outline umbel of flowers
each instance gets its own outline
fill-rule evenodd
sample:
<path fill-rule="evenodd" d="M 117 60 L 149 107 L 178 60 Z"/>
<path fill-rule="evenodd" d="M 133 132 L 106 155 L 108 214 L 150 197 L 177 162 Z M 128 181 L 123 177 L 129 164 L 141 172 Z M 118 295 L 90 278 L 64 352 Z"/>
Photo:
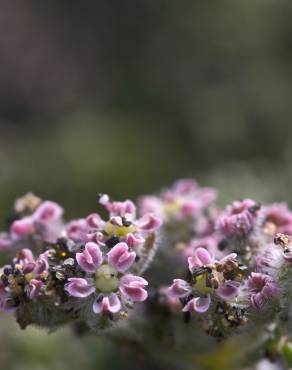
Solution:
<path fill-rule="evenodd" d="M 30 210 L 13 221 L 8 231 L 1 234 L 1 249 L 15 250 L 16 254 L 11 263 L 2 268 L 0 284 L 0 306 L 3 311 L 15 313 L 18 322 L 23 328 L 29 324 L 38 324 L 52 329 L 65 322 L 82 320 L 89 327 L 95 330 L 106 327 L 127 316 L 128 309 L 132 307 L 134 303 L 146 300 L 148 283 L 141 275 L 148 265 L 155 252 L 157 232 L 161 225 L 161 220 L 150 212 L 137 220 L 135 205 L 130 201 L 112 203 L 107 195 L 100 195 L 99 200 L 109 213 L 109 220 L 104 220 L 96 213 L 85 218 L 65 223 L 62 219 L 63 210 L 58 204 L 49 201 L 35 202 L 36 208 L 25 208 L 25 202 L 32 202 L 33 196 L 30 194 L 17 201 L 18 206 L 21 202 L 24 208 Z"/>
<path fill-rule="evenodd" d="M 292 213 L 285 203 L 266 204 L 262 205 L 249 198 L 234 201 L 221 210 L 215 204 L 217 190 L 200 187 L 194 180 L 184 179 L 157 195 L 141 196 L 138 202 L 138 209 L 131 200 L 113 202 L 107 194 L 99 194 L 98 201 L 108 214 L 106 220 L 97 213 L 65 222 L 63 208 L 55 202 L 42 200 L 30 193 L 16 200 L 7 230 L 0 233 L 0 249 L 5 256 L 10 256 L 10 262 L 2 267 L 0 275 L 0 309 L 14 315 L 22 328 L 34 324 L 54 330 L 65 323 L 78 323 L 90 330 L 100 331 L 126 320 L 133 331 L 139 321 L 141 341 L 155 343 L 155 335 L 150 337 L 156 330 L 156 323 L 160 328 L 160 335 L 169 338 L 169 332 L 172 322 L 190 323 L 198 331 L 198 325 L 211 336 L 222 339 L 233 334 L 271 327 L 271 323 L 280 330 L 285 341 L 290 340 L 292 295 Z M 154 268 L 146 270 L 154 262 Z M 164 252 L 156 254 L 157 248 Z"/>

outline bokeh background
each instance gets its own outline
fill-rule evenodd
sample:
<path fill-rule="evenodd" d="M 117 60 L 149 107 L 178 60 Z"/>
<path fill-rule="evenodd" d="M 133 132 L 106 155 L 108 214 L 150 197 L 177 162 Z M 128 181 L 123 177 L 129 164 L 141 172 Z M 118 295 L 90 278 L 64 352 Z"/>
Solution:
<path fill-rule="evenodd" d="M 226 0 L 182 1 L 112 0 L 51 0 L 47 2 L 11 0 L 0 2 L 0 211 L 2 227 L 14 198 L 31 190 L 44 198 L 58 201 L 64 205 L 67 217 L 83 216 L 96 208 L 96 193 L 108 192 L 118 199 L 155 191 L 180 177 L 193 176 L 202 184 L 216 187 L 220 190 L 219 204 L 224 204 L 234 198 L 253 197 L 260 201 L 286 201 L 292 205 L 292 67 L 292 2 L 282 0 L 256 0 L 252 1 Z M 127 354 L 113 347 L 104 339 L 89 338 L 77 339 L 67 329 L 51 335 L 33 328 L 22 333 L 11 320 L 0 315 L 0 364 L 7 370 L 111 369 L 120 368 L 131 369 L 150 366 L 145 358 L 134 365 Z"/>

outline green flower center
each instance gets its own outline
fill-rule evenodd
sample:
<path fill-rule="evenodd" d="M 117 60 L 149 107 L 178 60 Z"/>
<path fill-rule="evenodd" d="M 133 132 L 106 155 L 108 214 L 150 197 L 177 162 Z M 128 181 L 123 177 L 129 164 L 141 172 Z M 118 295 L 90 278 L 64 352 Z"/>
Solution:
<path fill-rule="evenodd" d="M 130 233 L 134 233 L 136 231 L 136 227 L 132 224 L 128 226 L 120 226 L 114 225 L 109 222 L 105 225 L 104 230 L 109 236 L 114 236 L 123 237 Z"/>
<path fill-rule="evenodd" d="M 109 264 L 104 264 L 98 268 L 95 274 L 95 285 L 98 290 L 105 293 L 108 293 L 116 291 L 118 289 L 119 285 L 118 271 L 114 268 L 108 265 Z"/>

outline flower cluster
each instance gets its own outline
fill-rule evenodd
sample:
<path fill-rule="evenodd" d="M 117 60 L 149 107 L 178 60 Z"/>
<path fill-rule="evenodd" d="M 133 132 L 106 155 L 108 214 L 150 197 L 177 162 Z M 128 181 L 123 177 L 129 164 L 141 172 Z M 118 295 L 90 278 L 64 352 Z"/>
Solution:
<path fill-rule="evenodd" d="M 11 261 L 0 270 L 0 309 L 13 314 L 22 328 L 30 324 L 36 324 L 52 330 L 65 323 L 77 323 L 95 331 L 102 330 L 125 318 L 137 302 L 145 302 L 130 315 L 132 328 L 139 324 L 141 336 L 151 336 L 151 325 L 154 333 L 150 341 L 155 346 L 155 332 L 158 324 L 161 337 L 168 337 L 172 321 L 176 323 L 185 321 L 200 325 L 207 333 L 218 338 L 224 338 L 236 332 L 247 331 L 253 328 L 264 328 L 271 323 L 287 334 L 283 318 L 290 320 L 292 300 L 292 213 L 285 203 L 261 204 L 251 199 L 236 200 L 221 210 L 215 205 L 216 191 L 211 188 L 201 188 L 194 180 L 185 179 L 177 182 L 157 196 L 144 196 L 140 198 L 138 209 L 131 200 L 119 202 L 113 201 L 105 194 L 98 195 L 98 201 L 108 214 L 106 220 L 97 213 L 66 222 L 63 217 L 63 207 L 51 201 L 44 201 L 30 193 L 16 201 L 7 231 L 0 233 L 0 250 L 15 254 Z M 142 275 L 150 265 L 147 275 Z"/>
<path fill-rule="evenodd" d="M 150 212 L 137 219 L 135 204 L 128 200 L 121 202 L 112 202 L 107 195 L 100 195 L 99 201 L 109 213 L 109 220 L 103 220 L 97 212 L 85 218 L 65 223 L 62 218 L 63 209 L 54 202 L 41 200 L 30 194 L 17 201 L 18 210 L 21 204 L 24 212 L 18 212 L 17 219 L 13 220 L 7 232 L 0 234 L 6 249 L 17 251 L 11 263 L 1 268 L 0 287 L 0 306 L 3 311 L 14 312 L 20 325 L 24 327 L 31 323 L 52 328 L 69 321 L 84 321 L 88 327 L 98 330 L 127 315 L 128 308 L 132 307 L 134 302 L 141 302 L 147 299 L 147 280 L 141 277 L 142 272 L 146 269 L 155 252 L 157 232 L 161 225 L 161 220 Z M 27 207 L 33 198 L 39 201 L 34 203 L 34 207 Z"/>
<path fill-rule="evenodd" d="M 207 187 L 200 187 L 194 180 L 188 179 L 183 179 L 174 183 L 172 187 L 163 191 L 159 196 L 144 196 L 139 199 L 139 210 L 143 214 L 150 212 L 154 213 L 164 221 L 164 225 L 167 226 L 167 233 L 172 235 L 166 235 L 172 238 L 177 241 L 181 235 L 179 228 L 185 227 L 186 238 L 193 236 L 202 236 L 210 233 L 213 228 L 213 221 L 216 214 L 216 210 L 214 203 L 217 197 L 217 190 Z"/>
<path fill-rule="evenodd" d="M 13 212 L 13 219 L 8 232 L 4 232 L 0 233 L 0 250 L 6 250 L 14 248 L 19 249 L 25 247 L 31 248 L 34 244 L 34 248 L 41 247 L 41 242 L 55 242 L 57 238 L 61 236 L 63 224 L 62 222 L 63 208 L 55 202 L 49 201 L 42 202 L 40 198 L 36 197 L 31 193 L 29 193 L 23 197 L 16 200 Z"/>

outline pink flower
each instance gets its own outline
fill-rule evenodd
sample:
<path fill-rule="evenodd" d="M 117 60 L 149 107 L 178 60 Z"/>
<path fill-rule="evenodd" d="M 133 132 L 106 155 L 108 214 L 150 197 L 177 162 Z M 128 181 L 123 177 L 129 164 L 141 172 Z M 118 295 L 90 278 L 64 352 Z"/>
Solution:
<path fill-rule="evenodd" d="M 108 258 L 108 263 L 112 266 L 116 268 L 119 272 L 124 272 L 130 268 L 130 267 L 134 262 L 136 257 L 136 253 L 134 252 L 129 252 L 129 248 L 127 244 L 122 242 L 117 244 L 110 250 L 111 251 L 107 254 Z"/>
<path fill-rule="evenodd" d="M 18 259 L 18 263 L 22 266 L 22 270 L 24 274 L 27 274 L 32 272 L 37 276 L 41 275 L 43 272 L 48 270 L 49 269 L 48 258 L 48 254 L 49 253 L 45 252 L 39 255 L 39 256 L 35 261 L 33 255 L 30 249 L 26 248 L 25 248 L 20 251 L 19 251 L 17 255 Z"/>
<path fill-rule="evenodd" d="M 276 283 L 270 276 L 260 273 L 256 273 L 252 272 L 248 280 L 247 284 L 250 302 L 253 307 L 259 310 L 263 310 L 268 303 L 274 298 L 276 297 L 279 291 Z"/>
<path fill-rule="evenodd" d="M 125 218 L 129 220 L 133 220 L 136 216 L 136 208 L 133 202 L 129 200 L 126 200 L 122 202 L 111 202 L 108 196 L 104 194 L 100 197 L 100 203 L 107 209 L 111 216 L 119 216 Z"/>
<path fill-rule="evenodd" d="M 267 206 L 261 208 L 260 214 L 264 217 L 264 221 L 270 223 L 272 223 L 276 228 L 275 233 L 280 233 L 292 235 L 292 213 L 289 209 L 286 203 L 274 203 L 274 204 Z"/>
<path fill-rule="evenodd" d="M 222 232 L 226 236 L 245 236 L 251 232 L 255 224 L 258 213 L 259 207 L 257 203 L 250 199 L 246 199 L 242 201 L 236 201 L 232 203 L 232 205 L 227 206 L 225 211 L 222 215 L 218 220 L 217 225 L 218 230 Z"/>
<path fill-rule="evenodd" d="M 234 299 L 239 294 L 240 282 L 230 279 L 237 270 L 238 266 L 235 253 L 230 254 L 218 261 L 214 259 L 206 249 L 198 247 L 194 252 L 192 256 L 188 257 L 188 261 L 189 269 L 192 275 L 191 284 L 181 279 L 174 279 L 172 284 L 168 289 L 168 296 L 171 298 L 187 298 L 190 296 L 198 295 L 199 296 L 192 299 L 183 307 L 183 312 L 194 311 L 198 313 L 205 313 L 209 308 L 211 300 L 211 296 L 215 295 L 221 299 L 226 301 Z"/>
<path fill-rule="evenodd" d="M 49 223 L 51 223 L 61 218 L 63 214 L 63 208 L 61 207 L 56 203 L 51 201 L 45 201 L 40 205 L 34 213 L 32 217 L 36 223 L 45 225 Z"/>
<path fill-rule="evenodd" d="M 76 219 L 78 220 L 73 220 L 66 225 L 66 229 L 69 240 L 70 239 L 76 242 L 80 243 L 84 243 L 88 241 L 88 234 L 91 230 L 86 220 L 87 219 Z"/>
<path fill-rule="evenodd" d="M 148 296 L 147 291 L 143 288 L 148 285 L 147 281 L 141 277 L 128 274 L 129 275 L 124 275 L 121 279 L 121 281 L 120 290 L 125 297 L 135 302 L 136 301 L 142 301 L 146 300 L 147 296 Z"/>
<path fill-rule="evenodd" d="M 109 312 L 114 313 L 118 312 L 121 308 L 121 303 L 117 295 L 113 293 L 106 296 L 101 295 L 96 298 L 93 304 L 93 310 L 96 314 Z"/>
<path fill-rule="evenodd" d="M 83 270 L 87 272 L 94 272 L 101 264 L 103 259 L 101 250 L 100 249 L 98 245 L 92 242 L 88 242 L 85 246 L 85 247 L 84 251 L 80 253 L 76 253 L 76 259 L 78 263 Z"/>
<path fill-rule="evenodd" d="M 95 292 L 95 287 L 92 279 L 86 278 L 88 279 L 82 278 L 70 278 L 69 277 L 68 282 L 65 286 L 65 290 L 72 296 L 75 297 L 84 298 L 89 296 Z"/>
<path fill-rule="evenodd" d="M 15 236 L 20 237 L 25 236 L 33 232 L 34 228 L 34 226 L 33 219 L 30 217 L 25 217 L 25 218 L 18 220 L 14 221 L 11 226 L 11 233 Z"/>
<path fill-rule="evenodd" d="M 198 220 L 202 225 L 201 217 L 205 220 L 208 218 L 202 213 L 215 201 L 218 192 L 211 188 L 200 188 L 195 181 L 188 179 L 183 179 L 178 181 L 170 188 L 162 192 L 160 197 L 150 196 L 145 196 L 140 198 L 139 203 L 140 211 L 143 215 L 147 213 L 152 213 L 166 221 L 173 220 L 178 220 L 180 221 L 192 218 Z"/>

